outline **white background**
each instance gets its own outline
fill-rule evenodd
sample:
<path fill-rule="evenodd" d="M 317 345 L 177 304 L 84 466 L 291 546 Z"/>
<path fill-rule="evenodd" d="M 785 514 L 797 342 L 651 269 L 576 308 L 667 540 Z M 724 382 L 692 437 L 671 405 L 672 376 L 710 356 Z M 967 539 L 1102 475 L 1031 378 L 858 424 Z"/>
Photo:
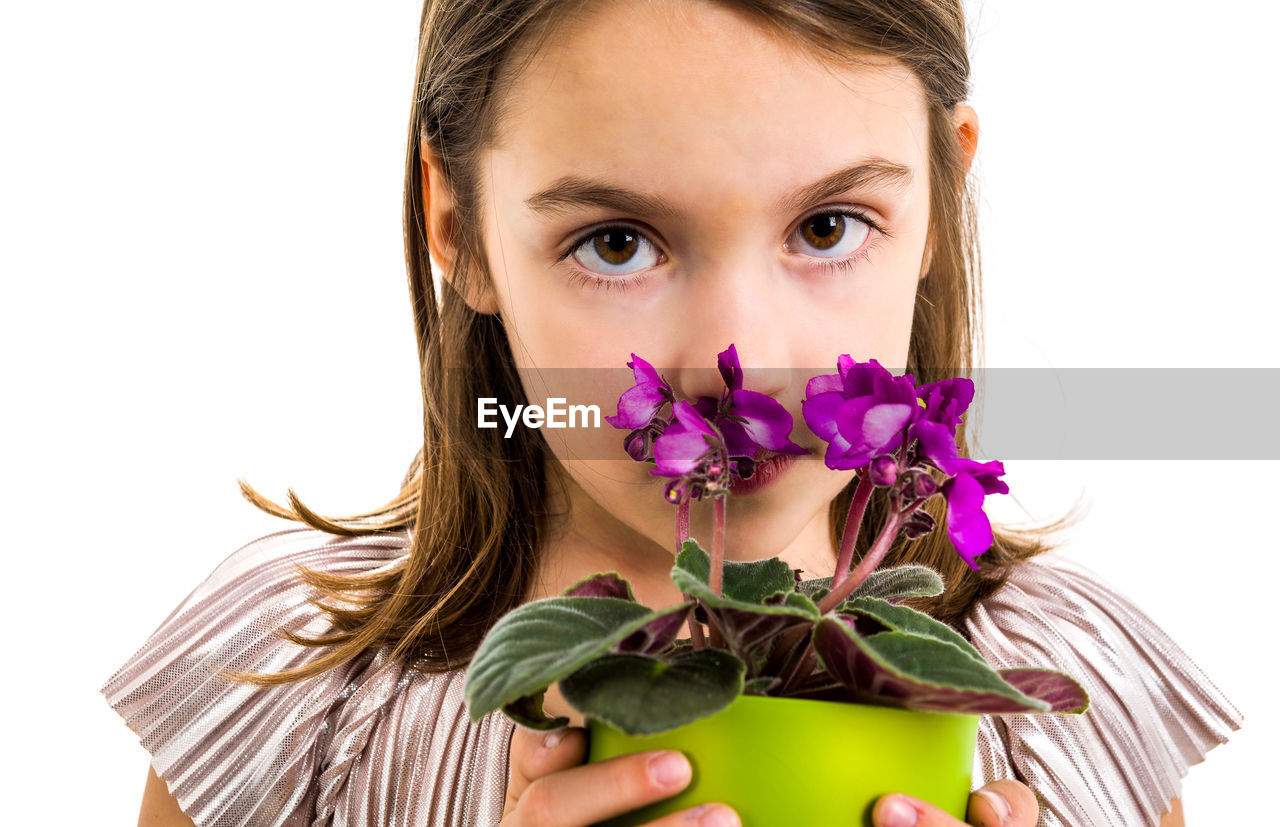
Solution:
<path fill-rule="evenodd" d="M 380 505 L 394 494 L 420 439 L 417 368 L 402 254 L 400 191 L 419 8 L 416 3 L 235 2 L 214 4 L 124 2 L 7 4 L 0 28 L 0 243 L 4 445 L 0 480 L 7 582 L 6 752 L 30 772 L 5 806 L 33 807 L 25 823 L 133 823 L 147 756 L 96 690 L 177 603 L 227 554 L 256 536 L 289 527 L 240 500 L 237 475 L 281 502 L 290 486 L 319 513 L 346 515 Z M 1213 4 L 991 0 L 970 4 L 986 269 L 989 367 L 1277 367 L 1270 322 L 1279 293 L 1273 244 L 1279 176 L 1274 151 L 1272 36 L 1280 16 L 1266 4 L 1229 0 Z M 1093 508 L 1070 539 L 1070 553 L 1101 572 L 1166 627 L 1246 715 L 1246 727 L 1187 776 L 1184 794 L 1189 824 L 1258 823 L 1271 796 L 1262 787 L 1279 729 L 1259 660 L 1276 649 L 1263 641 L 1278 572 L 1271 505 L 1278 462 L 1012 462 L 1006 463 L 1013 496 L 992 499 L 995 518 L 1048 520 L 1082 497 Z M 1187 440 L 1248 440 L 1249 429 L 1275 423 L 1273 410 L 1256 419 L 1187 424 Z M 1151 403 L 1154 416 L 1177 416 L 1178 388 Z"/>

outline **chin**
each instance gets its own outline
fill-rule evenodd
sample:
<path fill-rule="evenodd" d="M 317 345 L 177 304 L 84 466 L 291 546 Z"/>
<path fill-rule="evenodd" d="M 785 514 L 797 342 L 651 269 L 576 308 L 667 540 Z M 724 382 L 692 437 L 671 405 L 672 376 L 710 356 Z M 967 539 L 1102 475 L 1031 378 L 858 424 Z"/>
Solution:
<path fill-rule="evenodd" d="M 726 520 L 725 553 L 727 559 L 742 561 L 759 560 L 778 556 L 793 543 L 810 521 L 792 508 L 783 510 L 751 509 L 736 514 L 729 512 Z M 694 535 L 705 548 L 709 548 L 710 538 L 710 526 L 708 522 L 706 537 Z"/>

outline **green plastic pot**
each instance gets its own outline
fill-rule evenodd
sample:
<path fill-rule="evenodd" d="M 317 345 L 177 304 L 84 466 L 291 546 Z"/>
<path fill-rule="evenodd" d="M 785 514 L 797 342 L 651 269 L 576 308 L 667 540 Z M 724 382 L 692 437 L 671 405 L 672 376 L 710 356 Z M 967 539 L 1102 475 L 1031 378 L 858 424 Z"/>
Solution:
<path fill-rule="evenodd" d="M 869 812 L 877 799 L 888 792 L 902 792 L 929 802 L 962 820 L 966 814 L 979 715 L 916 711 L 841 702 L 742 695 L 721 712 L 654 736 L 629 736 L 600 721 L 588 717 L 589 763 L 658 748 L 684 751 L 692 766 L 692 781 L 680 794 L 604 823 L 609 826 L 638 825 L 698 804 L 720 801 L 736 809 L 745 827 L 854 827 L 871 824 Z"/>

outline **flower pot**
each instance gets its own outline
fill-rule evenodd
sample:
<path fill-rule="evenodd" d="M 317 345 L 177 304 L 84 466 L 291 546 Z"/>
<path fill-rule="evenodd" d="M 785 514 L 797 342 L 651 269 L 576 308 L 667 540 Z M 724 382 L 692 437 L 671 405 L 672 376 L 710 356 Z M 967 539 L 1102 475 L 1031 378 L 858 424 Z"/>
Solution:
<path fill-rule="evenodd" d="M 605 823 L 609 825 L 639 825 L 697 804 L 719 801 L 734 807 L 746 827 L 852 827 L 870 823 L 870 810 L 880 795 L 899 791 L 930 802 L 963 821 L 966 812 L 979 715 L 916 711 L 841 702 L 743 695 L 721 712 L 655 736 L 629 736 L 602 722 L 588 718 L 589 762 L 652 749 L 683 750 L 692 765 L 692 781 L 680 794 Z"/>

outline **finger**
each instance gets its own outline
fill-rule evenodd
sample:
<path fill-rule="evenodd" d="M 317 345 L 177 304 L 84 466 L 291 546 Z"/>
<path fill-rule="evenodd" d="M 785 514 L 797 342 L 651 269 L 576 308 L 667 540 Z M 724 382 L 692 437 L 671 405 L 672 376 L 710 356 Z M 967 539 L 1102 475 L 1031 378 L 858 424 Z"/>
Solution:
<path fill-rule="evenodd" d="M 716 803 L 701 805 L 666 816 L 656 821 L 647 823 L 644 827 L 741 827 L 741 821 L 736 812 L 726 805 Z"/>
<path fill-rule="evenodd" d="M 967 822 L 961 822 L 933 805 L 902 794 L 886 795 L 878 801 L 873 811 L 873 823 L 878 827 L 957 827 L 965 823 L 979 827 L 1034 827 L 1038 818 L 1038 803 L 1033 792 L 1017 781 L 1001 780 L 988 785 L 973 793 L 968 801 Z"/>
<path fill-rule="evenodd" d="M 890 794 L 880 798 L 873 809 L 872 818 L 875 827 L 963 827 L 963 823 L 935 806 L 903 794 Z"/>
<path fill-rule="evenodd" d="M 1005 779 L 993 782 L 974 792 L 969 801 L 967 818 L 970 824 L 986 827 L 1008 826 L 1017 827 L 1030 827 L 1037 822 L 1039 811 L 1038 801 L 1033 791 L 1018 781 Z"/>
<path fill-rule="evenodd" d="M 518 800 L 512 813 L 515 824 L 543 827 L 580 827 L 620 815 L 675 794 L 687 786 L 692 776 L 691 766 L 682 753 L 665 750 L 657 750 L 611 758 L 605 761 L 573 767 L 532 780 Z"/>
<path fill-rule="evenodd" d="M 587 741 L 585 729 L 580 727 L 563 727 L 549 732 L 517 726 L 512 736 L 508 763 L 512 772 L 507 789 L 508 810 L 512 807 L 532 781 L 554 772 L 584 763 L 587 751 Z"/>

